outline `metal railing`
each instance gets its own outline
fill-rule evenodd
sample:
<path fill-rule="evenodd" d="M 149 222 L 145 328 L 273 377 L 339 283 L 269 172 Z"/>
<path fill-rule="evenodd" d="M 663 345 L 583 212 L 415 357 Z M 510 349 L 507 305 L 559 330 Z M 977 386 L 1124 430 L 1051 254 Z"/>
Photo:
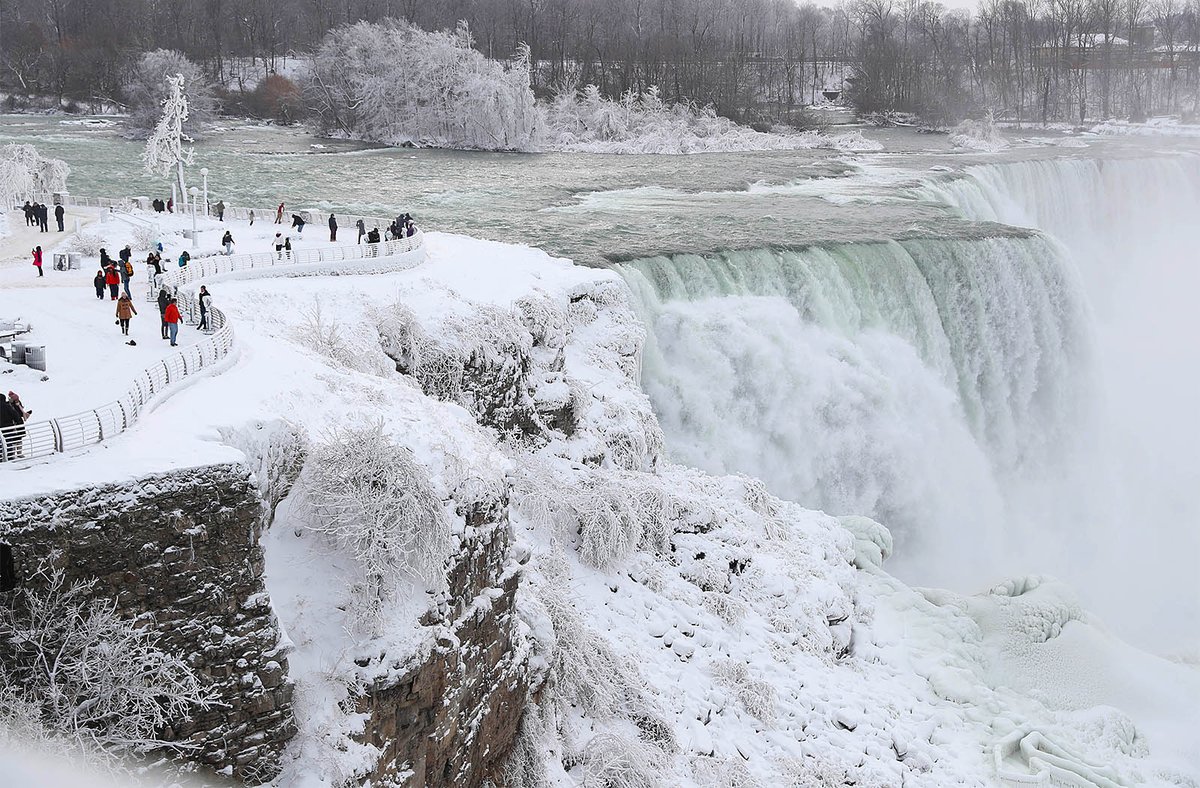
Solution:
<path fill-rule="evenodd" d="M 209 307 L 209 333 L 197 343 L 179 349 L 139 372 L 123 396 L 102 406 L 71 415 L 0 429 L 0 462 L 43 457 L 95 444 L 129 429 L 147 405 L 173 383 L 213 365 L 228 355 L 233 344 L 234 335 L 224 313 L 216 307 Z M 411 237 L 378 243 L 299 250 L 278 254 L 272 252 L 224 256 L 220 255 L 191 261 L 187 267 L 168 270 L 158 280 L 175 292 L 178 306 L 194 325 L 199 311 L 198 297 L 185 286 L 207 278 L 267 275 L 281 267 L 290 269 L 283 274 L 305 274 L 386 272 L 406 269 L 418 263 L 412 259 L 396 260 L 397 256 L 419 250 L 424 244 L 423 234 L 419 230 Z M 323 268 L 321 264 L 377 260 L 380 266 L 334 266 Z"/>

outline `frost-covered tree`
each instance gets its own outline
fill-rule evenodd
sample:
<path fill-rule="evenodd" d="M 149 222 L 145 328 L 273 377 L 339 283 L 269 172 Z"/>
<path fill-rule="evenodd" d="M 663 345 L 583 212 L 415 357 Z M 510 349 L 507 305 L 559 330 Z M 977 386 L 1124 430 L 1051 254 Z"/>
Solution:
<path fill-rule="evenodd" d="M 131 111 L 126 127 L 129 134 L 136 138 L 146 138 L 153 132 L 160 118 L 161 107 L 170 94 L 167 77 L 181 75 L 189 112 L 183 129 L 190 138 L 198 139 L 202 137 L 204 129 L 215 117 L 217 103 L 211 86 L 200 67 L 181 53 L 173 50 L 160 49 L 144 53 L 138 61 L 125 88 L 125 96 Z"/>
<path fill-rule="evenodd" d="M 113 752 L 145 752 L 172 744 L 161 737 L 167 726 L 187 718 L 194 709 L 208 707 L 212 697 L 190 666 L 182 659 L 159 648 L 154 631 L 120 615 L 111 600 L 93 598 L 94 582 L 69 582 L 61 569 L 42 567 L 37 578 L 40 582 L 12 593 L 0 607 L 0 698 L 18 699 L 30 718 L 34 709 L 44 729 L 85 745 Z"/>
<path fill-rule="evenodd" d="M 23 144 L 9 144 L 0 148 L 0 200 L 6 205 L 14 204 L 26 199 L 42 197 L 52 192 L 65 191 L 70 168 L 64 161 L 41 156 L 33 145 Z"/>
<path fill-rule="evenodd" d="M 522 48 L 511 62 L 492 61 L 473 48 L 471 35 L 465 23 L 453 31 L 427 32 L 403 22 L 363 23 L 337 28 L 327 36 L 314 57 L 305 90 L 321 133 L 390 144 L 412 143 L 431 146 L 494 150 L 530 150 L 537 149 L 541 120 L 530 85 L 529 51 Z"/>
<path fill-rule="evenodd" d="M 185 143 L 195 141 L 184 131 L 190 112 L 188 99 L 184 89 L 184 75 L 178 74 L 166 76 L 167 93 L 162 103 L 162 114 L 153 132 L 147 141 L 142 157 L 145 173 L 165 177 L 175 176 L 181 201 L 185 206 L 188 201 L 185 179 L 185 167 L 191 165 L 195 148 L 185 147 Z"/>

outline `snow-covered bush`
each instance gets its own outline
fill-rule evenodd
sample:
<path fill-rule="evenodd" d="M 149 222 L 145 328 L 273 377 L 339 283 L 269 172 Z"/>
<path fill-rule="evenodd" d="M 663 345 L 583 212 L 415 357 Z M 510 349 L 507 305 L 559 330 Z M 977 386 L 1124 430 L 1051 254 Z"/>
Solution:
<path fill-rule="evenodd" d="M 64 243 L 64 247 L 67 251 L 76 252 L 88 257 L 98 257 L 101 249 L 109 245 L 104 236 L 89 230 L 82 230 L 73 235 Z"/>
<path fill-rule="evenodd" d="M 996 126 L 993 114 L 989 111 L 982 120 L 978 121 L 967 119 L 955 126 L 949 138 L 951 144 L 957 148 L 985 152 L 996 152 L 1009 147 L 1009 143 L 1000 133 Z"/>
<path fill-rule="evenodd" d="M 68 582 L 61 568 L 41 567 L 35 575 L 36 582 L 9 595 L 0 609 L 0 697 L 15 697 L 37 708 L 40 721 L 48 730 L 109 751 L 143 752 L 176 745 L 159 738 L 166 727 L 187 718 L 194 709 L 208 708 L 212 696 L 186 661 L 159 648 L 154 631 L 120 616 L 113 601 L 91 597 L 95 582 Z"/>
<path fill-rule="evenodd" d="M 559 92 L 547 107 L 547 149 L 597 153 L 640 153 L 671 154 L 751 150 L 781 150 L 823 148 L 847 150 L 879 150 L 881 146 L 862 137 L 861 133 L 831 137 L 814 132 L 798 132 L 787 129 L 769 133 L 759 132 L 717 115 L 711 107 L 699 107 L 686 103 L 668 103 L 663 101 L 657 88 L 653 87 L 641 94 L 629 92 L 617 100 L 606 98 L 594 84 L 578 91 L 572 87 Z"/>
<path fill-rule="evenodd" d="M 310 350 L 334 361 L 340 365 L 356 371 L 377 375 L 388 374 L 392 369 L 380 352 L 377 343 L 373 342 L 373 338 L 360 331 L 348 330 L 334 317 L 329 314 L 320 295 L 299 309 L 300 319 L 293 329 L 293 336 L 296 341 Z"/>
<path fill-rule="evenodd" d="M 583 786 L 602 788 L 657 788 L 663 784 L 662 762 L 663 754 L 661 750 L 635 736 L 617 732 L 602 732 L 592 737 L 584 750 L 581 761 L 584 777 Z"/>
<path fill-rule="evenodd" d="M 6 208 L 27 199 L 44 198 L 52 192 L 65 191 L 70 168 L 65 161 L 41 156 L 33 145 L 23 144 L 7 144 L 0 148 L 0 204 Z"/>
<path fill-rule="evenodd" d="M 379 421 L 362 425 L 335 427 L 311 447 L 301 478 L 306 501 L 312 513 L 311 527 L 354 555 L 362 565 L 369 587 L 354 596 L 361 605 L 359 620 L 369 625 L 406 580 L 418 580 L 437 587 L 444 583 L 444 568 L 451 549 L 451 532 L 440 500 L 434 493 L 429 475 L 408 449 L 395 442 Z"/>
<path fill-rule="evenodd" d="M 237 429 L 228 428 L 222 430 L 222 439 L 227 443 L 241 450 L 246 456 L 246 462 L 252 470 L 268 515 L 286 497 L 298 477 L 308 453 L 308 442 L 306 434 L 294 424 L 281 418 L 269 421 L 251 423 Z"/>
<path fill-rule="evenodd" d="M 492 61 L 474 49 L 465 23 L 453 31 L 427 32 L 404 22 L 392 21 L 380 25 L 362 22 L 330 31 L 314 56 L 305 91 L 321 133 L 390 144 L 410 144 L 490 150 L 536 150 L 541 119 L 530 86 L 528 51 L 523 50 L 510 62 Z"/>
<path fill-rule="evenodd" d="M 168 76 L 182 75 L 189 115 L 182 128 L 189 138 L 201 138 L 205 127 L 215 118 L 217 103 L 211 86 L 200 67 L 178 51 L 160 49 L 144 53 L 136 65 L 125 88 L 126 101 L 132 110 L 127 125 L 128 134 L 140 139 L 148 137 L 158 122 L 164 101 L 168 98 L 169 90 L 166 80 Z"/>

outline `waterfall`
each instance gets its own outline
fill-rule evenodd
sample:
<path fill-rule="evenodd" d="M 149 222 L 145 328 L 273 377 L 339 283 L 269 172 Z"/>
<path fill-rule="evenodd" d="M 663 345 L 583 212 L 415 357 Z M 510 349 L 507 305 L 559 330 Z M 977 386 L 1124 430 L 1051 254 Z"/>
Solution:
<path fill-rule="evenodd" d="M 916 195 L 973 219 L 1030 228 L 1025 234 L 979 239 L 927 239 L 648 258 L 619 265 L 648 333 L 642 380 L 657 410 L 673 459 L 714 472 L 742 472 L 762 478 L 774 492 L 828 512 L 868 514 L 889 525 L 898 539 L 893 571 L 912 582 L 977 590 L 1008 573 L 1047 572 L 1078 586 L 1085 600 L 1128 635 L 1158 646 L 1168 641 L 1160 624 L 1146 624 L 1145 607 L 1161 605 L 1194 637 L 1199 590 L 1191 567 L 1197 554 L 1197 461 L 1186 453 L 1200 436 L 1196 309 L 1189 304 L 1199 290 L 1195 251 L 1200 245 L 1200 157 L 1114 160 L 1066 159 L 980 166 L 921 186 Z M 1124 572 L 1155 579 L 1132 591 L 1114 579 Z"/>

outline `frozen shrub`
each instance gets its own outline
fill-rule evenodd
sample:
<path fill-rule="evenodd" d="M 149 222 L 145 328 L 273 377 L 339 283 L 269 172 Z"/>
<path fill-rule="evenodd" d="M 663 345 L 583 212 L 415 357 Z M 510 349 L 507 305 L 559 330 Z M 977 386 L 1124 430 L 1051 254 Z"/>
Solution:
<path fill-rule="evenodd" d="M 452 547 L 448 521 L 427 473 L 408 449 L 396 443 L 385 431 L 381 421 L 359 426 L 344 426 L 333 429 L 311 449 L 301 477 L 306 500 L 313 514 L 311 526 L 354 555 L 363 567 L 369 587 L 361 597 L 360 619 L 381 612 L 383 601 L 390 598 L 404 578 L 420 580 L 435 586 L 444 583 L 444 566 Z"/>
<path fill-rule="evenodd" d="M 238 429 L 222 429 L 222 437 L 225 442 L 241 450 L 246 456 L 246 462 L 254 472 L 260 494 L 269 513 L 288 495 L 303 466 L 308 450 L 307 437 L 297 426 L 285 420 L 278 419 L 264 422 L 258 421 Z"/>
<path fill-rule="evenodd" d="M 64 243 L 64 248 L 71 252 L 76 252 L 89 257 L 99 257 L 100 249 L 105 247 L 107 243 L 103 236 L 93 232 L 84 230 L 73 235 Z"/>
<path fill-rule="evenodd" d="M 20 720 L 26 727 L 34 726 L 34 707 L 39 724 L 54 734 L 106 750 L 140 753 L 175 745 L 158 737 L 167 726 L 188 718 L 192 711 L 209 707 L 212 696 L 186 661 L 159 648 L 154 631 L 118 614 L 114 601 L 92 597 L 94 582 L 68 582 L 61 568 L 41 567 L 36 574 L 36 582 L 9 595 L 0 608 L 0 697 L 18 700 L 8 704 L 4 716 Z"/>
<path fill-rule="evenodd" d="M 582 761 L 584 786 L 600 788 L 657 788 L 663 784 L 663 776 L 660 765 L 664 758 L 661 750 L 635 736 L 614 732 L 603 732 L 592 737 L 583 752 Z"/>
<path fill-rule="evenodd" d="M 723 660 L 713 665 L 712 672 L 719 682 L 730 690 L 744 710 L 766 724 L 772 724 L 775 718 L 777 696 L 774 687 L 768 682 L 754 678 L 745 663 L 733 660 Z"/>

